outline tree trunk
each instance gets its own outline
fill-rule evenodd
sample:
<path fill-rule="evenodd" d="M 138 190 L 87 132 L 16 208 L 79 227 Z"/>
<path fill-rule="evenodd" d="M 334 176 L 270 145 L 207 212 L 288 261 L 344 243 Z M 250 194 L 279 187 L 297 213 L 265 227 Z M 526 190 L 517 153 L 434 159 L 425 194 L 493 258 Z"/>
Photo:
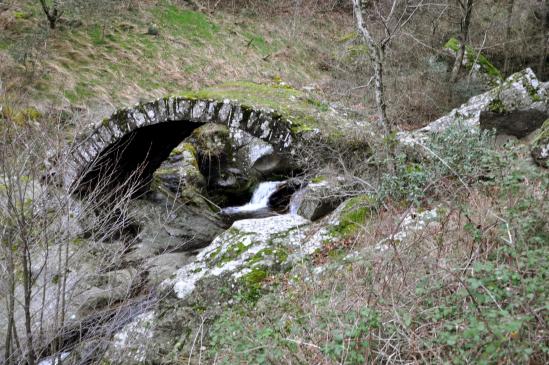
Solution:
<path fill-rule="evenodd" d="M 504 51 L 505 55 L 503 71 L 503 74 L 506 78 L 510 69 L 510 57 L 509 57 L 511 46 L 512 14 L 513 14 L 514 0 L 509 0 L 507 8 L 506 31 L 506 42 Z"/>
<path fill-rule="evenodd" d="M 465 42 L 462 41 L 459 49 L 456 55 L 456 58 L 452 69 L 450 82 L 454 83 L 457 81 L 462 64 L 465 53 Z"/>
<path fill-rule="evenodd" d="M 47 5 L 45 0 L 40 0 L 40 3 L 43 11 L 48 21 L 50 29 L 55 29 L 57 20 L 60 18 L 62 12 L 59 11 L 58 6 L 58 1 L 54 1 L 51 8 Z"/>
<path fill-rule="evenodd" d="M 453 84 L 457 81 L 462 64 L 466 51 L 466 45 L 468 41 L 469 37 L 469 30 L 472 12 L 473 4 L 473 0 L 464 0 L 465 4 L 460 1 L 458 1 L 464 12 L 461 23 L 461 29 L 460 40 L 461 44 L 458 52 L 456 55 L 456 59 L 452 71 L 450 80 Z"/>
<path fill-rule="evenodd" d="M 394 172 L 394 152 L 393 154 L 394 144 L 391 139 L 393 130 L 386 112 L 386 107 L 383 76 L 384 76 L 384 56 L 385 45 L 381 42 L 376 42 L 364 24 L 360 0 L 353 0 L 353 9 L 357 27 L 364 41 L 369 49 L 370 58 L 374 67 L 375 93 L 376 105 L 378 112 L 379 121 L 383 129 L 383 133 L 387 144 L 385 157 L 388 169 L 391 173 Z"/>
<path fill-rule="evenodd" d="M 6 303 L 8 319 L 8 323 L 6 331 L 4 361 L 6 365 L 13 364 L 15 360 L 13 356 L 14 350 L 12 350 L 14 340 L 13 335 L 15 331 L 15 283 L 15 268 L 13 254 L 13 250 L 9 247 L 10 237 L 1 237 L 5 239 L 5 245 L 6 269 L 8 292 L 7 291 Z"/>
<path fill-rule="evenodd" d="M 545 65 L 547 56 L 547 43 L 548 29 L 547 19 L 549 11 L 549 5 L 546 0 L 544 0 L 542 4 L 542 27 L 541 32 L 540 57 L 538 67 L 538 77 L 543 78 L 544 73 L 545 69 Z"/>
<path fill-rule="evenodd" d="M 28 365 L 35 365 L 36 357 L 34 349 L 32 327 L 31 303 L 32 291 L 32 277 L 30 255 L 30 249 L 28 242 L 24 242 L 22 256 L 23 275 L 24 297 L 24 308 L 25 324 L 27 348 L 27 361 Z"/>

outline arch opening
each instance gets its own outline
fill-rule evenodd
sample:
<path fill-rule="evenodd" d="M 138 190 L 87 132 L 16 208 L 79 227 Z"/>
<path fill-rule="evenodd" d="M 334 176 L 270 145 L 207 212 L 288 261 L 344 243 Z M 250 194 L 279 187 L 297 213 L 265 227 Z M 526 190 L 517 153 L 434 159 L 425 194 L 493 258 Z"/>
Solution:
<path fill-rule="evenodd" d="M 134 195 L 143 193 L 148 187 L 152 179 L 153 174 L 168 157 L 173 149 L 193 132 L 197 128 L 205 123 L 189 123 L 185 121 L 168 121 L 162 123 L 140 127 L 126 134 L 120 139 L 103 150 L 98 156 L 88 167 L 80 180 L 76 189 L 77 193 L 86 195 L 94 191 L 118 191 L 122 193 L 132 190 Z"/>

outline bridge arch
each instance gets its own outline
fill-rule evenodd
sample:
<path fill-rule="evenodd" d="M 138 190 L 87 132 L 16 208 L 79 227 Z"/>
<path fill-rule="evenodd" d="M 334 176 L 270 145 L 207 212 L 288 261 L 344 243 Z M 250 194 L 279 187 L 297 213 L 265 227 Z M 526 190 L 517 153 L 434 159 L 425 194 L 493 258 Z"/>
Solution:
<path fill-rule="evenodd" d="M 216 123 L 243 130 L 271 144 L 277 153 L 290 147 L 295 136 L 292 132 L 292 122 L 273 110 L 250 107 L 230 100 L 210 100 L 181 97 L 168 97 L 145 103 L 138 104 L 133 107 L 119 110 L 93 128 L 90 132 L 82 134 L 77 140 L 69 158 L 71 165 L 64 181 L 80 193 L 86 193 L 95 188 L 100 182 L 106 185 L 119 185 L 136 176 L 146 182 L 174 148 L 197 128 L 206 123 Z"/>

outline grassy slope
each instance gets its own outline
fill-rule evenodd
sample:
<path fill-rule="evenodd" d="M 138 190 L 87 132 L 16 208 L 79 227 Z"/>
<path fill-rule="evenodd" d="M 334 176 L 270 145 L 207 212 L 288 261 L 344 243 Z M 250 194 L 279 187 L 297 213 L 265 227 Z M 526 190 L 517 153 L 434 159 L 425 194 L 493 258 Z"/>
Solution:
<path fill-rule="evenodd" d="M 94 109 L 101 105 L 117 107 L 137 101 L 236 80 L 250 80 L 269 83 L 283 80 L 297 87 L 319 82 L 331 76 L 320 70 L 315 60 L 318 54 L 330 53 L 333 40 L 349 29 L 341 25 L 341 19 L 322 18 L 322 27 L 314 27 L 318 30 L 312 33 L 312 24 L 301 24 L 299 29 L 289 29 L 287 17 L 256 14 L 231 14 L 220 11 L 209 15 L 173 5 L 166 0 L 153 5 L 143 1 L 138 10 L 117 9 L 107 18 L 100 14 L 83 17 L 83 25 L 71 26 L 66 22 L 57 30 L 49 32 L 45 29 L 45 19 L 35 1 L 22 1 L 0 14 L 0 24 L 7 30 L 0 33 L 0 60 L 0 75 L 9 94 L 22 96 L 30 104 L 80 107 Z M 152 23 L 160 30 L 157 36 L 146 35 L 147 29 Z M 82 18 L 67 12 L 67 20 Z"/>

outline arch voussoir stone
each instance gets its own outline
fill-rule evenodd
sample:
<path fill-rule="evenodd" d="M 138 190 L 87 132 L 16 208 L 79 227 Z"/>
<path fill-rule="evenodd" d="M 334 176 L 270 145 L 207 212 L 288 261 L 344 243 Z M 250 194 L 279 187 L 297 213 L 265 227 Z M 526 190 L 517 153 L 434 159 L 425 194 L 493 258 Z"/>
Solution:
<path fill-rule="evenodd" d="M 142 155 L 150 165 L 145 169 L 150 173 L 164 156 L 153 156 L 153 154 L 163 155 L 170 152 L 168 149 L 172 143 L 176 145 L 198 127 L 206 123 L 216 123 L 243 130 L 271 144 L 276 152 L 288 149 L 295 139 L 291 127 L 291 122 L 273 110 L 250 107 L 231 100 L 200 99 L 176 96 L 172 96 L 118 110 L 93 128 L 92 132 L 85 133 L 79 137 L 71 152 L 73 169 L 66 175 L 70 177 L 68 183 L 78 189 L 92 181 L 97 181 L 106 164 L 113 163 L 113 169 L 136 168 L 139 158 L 134 155 Z M 136 160 L 130 163 L 122 160 L 131 158 Z M 122 174 L 120 180 L 124 179 L 126 175 Z M 125 150 L 130 149 L 131 153 Z"/>

